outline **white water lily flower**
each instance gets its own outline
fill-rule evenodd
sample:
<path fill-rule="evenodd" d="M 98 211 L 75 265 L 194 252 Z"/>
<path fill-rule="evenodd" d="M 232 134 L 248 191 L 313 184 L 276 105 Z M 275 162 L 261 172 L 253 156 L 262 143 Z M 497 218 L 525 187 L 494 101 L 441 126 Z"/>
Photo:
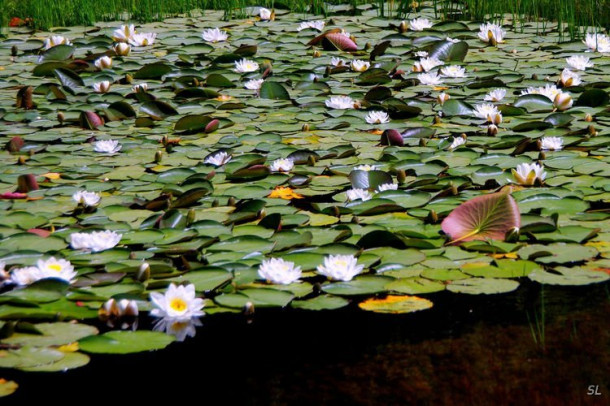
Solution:
<path fill-rule="evenodd" d="M 111 85 L 110 81 L 103 81 L 95 83 L 92 86 L 96 93 L 107 93 L 110 89 Z"/>
<path fill-rule="evenodd" d="M 428 57 L 429 53 L 426 51 L 418 51 L 413 54 L 417 57 L 422 58 Z"/>
<path fill-rule="evenodd" d="M 177 342 L 182 342 L 188 337 L 194 337 L 196 334 L 196 327 L 203 326 L 199 318 L 195 317 L 185 320 L 168 317 L 164 317 L 155 322 L 153 329 L 153 331 L 163 332 L 169 335 L 175 336 Z"/>
<path fill-rule="evenodd" d="M 101 197 L 98 193 L 94 192 L 89 192 L 85 190 L 79 190 L 72 195 L 72 199 L 78 204 L 82 204 L 83 206 L 92 207 L 97 205 L 101 201 Z"/>
<path fill-rule="evenodd" d="M 417 18 L 409 21 L 409 29 L 413 31 L 422 31 L 425 29 L 430 28 L 432 27 L 432 23 L 428 19 L 424 18 Z"/>
<path fill-rule="evenodd" d="M 363 72 L 369 69 L 370 65 L 370 62 L 365 61 L 361 60 L 353 60 L 350 65 L 352 70 L 358 72 Z"/>
<path fill-rule="evenodd" d="M 503 120 L 502 113 L 498 111 L 497 113 L 489 114 L 487 117 L 487 122 L 494 125 L 498 125 L 498 124 L 502 123 Z"/>
<path fill-rule="evenodd" d="M 126 43 L 121 42 L 114 45 L 113 48 L 116 54 L 120 56 L 128 56 L 131 50 L 131 46 Z"/>
<path fill-rule="evenodd" d="M 445 40 L 449 42 L 456 43 L 460 42 L 462 40 L 458 39 L 455 39 L 447 36 Z"/>
<path fill-rule="evenodd" d="M 299 31 L 310 28 L 315 29 L 319 31 L 323 30 L 326 22 L 319 20 L 316 21 L 311 21 L 301 22 L 297 29 L 297 31 Z"/>
<path fill-rule="evenodd" d="M 440 76 L 436 73 L 422 73 L 417 75 L 417 77 L 421 84 L 431 86 L 436 86 L 442 83 L 442 80 Z"/>
<path fill-rule="evenodd" d="M 374 171 L 379 170 L 379 167 L 377 165 L 363 164 L 364 165 L 359 165 L 355 167 L 354 166 L 354 170 L 369 171 Z"/>
<path fill-rule="evenodd" d="M 202 309 L 204 305 L 204 300 L 196 297 L 195 287 L 193 283 L 186 286 L 177 286 L 171 283 L 164 294 L 157 292 L 151 292 L 150 296 L 152 303 L 155 308 L 149 314 L 154 317 L 169 318 L 176 320 L 188 320 L 194 317 L 199 317 L 204 315 Z"/>
<path fill-rule="evenodd" d="M 562 149 L 563 147 L 563 139 L 559 137 L 545 137 L 541 138 L 541 149 L 544 150 L 549 150 L 558 151 Z"/>
<path fill-rule="evenodd" d="M 543 87 L 529 87 L 525 90 L 521 90 L 521 95 L 532 94 L 539 94 L 544 96 L 548 98 L 552 101 L 555 99 L 556 95 L 561 92 L 556 85 L 547 84 Z"/>
<path fill-rule="evenodd" d="M 70 262 L 64 259 L 56 259 L 55 257 L 51 257 L 46 260 L 41 260 L 43 259 L 37 261 L 37 266 L 40 272 L 40 279 L 49 278 L 58 278 L 70 282 L 74 279 L 77 274 L 74 270 L 74 268 Z"/>
<path fill-rule="evenodd" d="M 29 285 L 43 278 L 39 268 L 35 266 L 30 266 L 28 267 L 18 268 L 11 270 L 10 276 L 11 282 L 15 284 L 20 286 L 24 286 Z"/>
<path fill-rule="evenodd" d="M 135 27 L 132 23 L 131 25 L 121 25 L 118 29 L 114 30 L 112 38 L 117 42 L 121 42 L 126 43 L 137 33 Z"/>
<path fill-rule="evenodd" d="M 499 111 L 497 107 L 496 106 L 492 104 L 486 103 L 487 104 L 482 104 L 476 105 L 474 110 L 473 111 L 473 115 L 478 118 L 486 119 L 487 120 L 489 116 L 493 116 L 499 113 Z"/>
<path fill-rule="evenodd" d="M 114 140 L 99 140 L 94 143 L 94 152 L 114 154 L 122 149 L 122 147 L 118 141 Z"/>
<path fill-rule="evenodd" d="M 610 53 L 610 39 L 607 35 L 596 33 L 598 34 L 587 33 L 584 42 L 587 46 L 589 48 L 594 51 L 597 51 L 601 53 Z"/>
<path fill-rule="evenodd" d="M 204 164 L 209 164 L 213 165 L 217 167 L 221 166 L 227 163 L 232 159 L 231 155 L 224 151 L 220 151 L 220 152 L 208 157 L 204 160 Z"/>
<path fill-rule="evenodd" d="M 254 61 L 249 60 L 244 58 L 245 59 L 243 59 L 239 61 L 235 61 L 235 66 L 234 71 L 238 73 L 244 73 L 257 71 L 259 68 L 259 64 Z"/>
<path fill-rule="evenodd" d="M 360 199 L 360 200 L 365 201 L 372 199 L 372 195 L 369 191 L 365 189 L 356 188 L 354 189 L 350 189 L 346 191 L 347 199 L 348 201 L 352 201 Z"/>
<path fill-rule="evenodd" d="M 569 109 L 573 104 L 573 100 L 570 94 L 565 92 L 559 92 L 556 96 L 553 102 L 554 107 L 559 110 L 562 111 Z"/>
<path fill-rule="evenodd" d="M 428 57 L 420 59 L 419 64 L 423 70 L 423 71 L 427 72 L 434 68 L 439 66 L 444 65 L 444 62 L 435 57 Z"/>
<path fill-rule="evenodd" d="M 107 56 L 103 56 L 95 60 L 94 64 L 99 70 L 107 69 L 111 68 L 113 63 L 112 58 L 111 58 Z"/>
<path fill-rule="evenodd" d="M 293 159 L 283 158 L 281 159 L 274 160 L 270 166 L 270 170 L 273 172 L 289 172 L 293 169 L 294 165 Z"/>
<path fill-rule="evenodd" d="M 148 84 L 146 83 L 140 83 L 142 84 L 135 85 L 132 87 L 132 91 L 135 93 L 142 93 L 147 91 L 148 89 Z"/>
<path fill-rule="evenodd" d="M 462 67 L 458 65 L 450 65 L 445 67 L 441 68 L 441 72 L 443 76 L 454 78 L 461 78 L 466 77 L 466 73 L 465 68 Z"/>
<path fill-rule="evenodd" d="M 535 163 L 531 164 L 526 163 L 522 163 L 512 170 L 512 174 L 519 184 L 527 186 L 534 185 L 537 178 L 541 181 L 544 181 L 546 177 L 546 173 L 544 170 L 543 166 L 539 165 Z"/>
<path fill-rule="evenodd" d="M 346 65 L 346 61 L 340 58 L 336 57 L 332 57 L 331 60 L 331 65 L 336 67 L 340 66 L 344 66 Z"/>
<path fill-rule="evenodd" d="M 213 28 L 215 29 L 210 29 L 204 30 L 202 34 L 202 38 L 207 42 L 214 43 L 226 41 L 228 38 L 228 34 L 224 31 L 223 31 L 218 28 Z"/>
<path fill-rule="evenodd" d="M 72 233 L 70 236 L 70 244 L 73 249 L 79 249 L 88 250 L 93 252 L 97 252 L 109 249 L 115 247 L 120 241 L 123 235 L 111 230 L 106 230 L 102 231 L 87 233 Z"/>
<path fill-rule="evenodd" d="M 71 43 L 68 38 L 64 37 L 60 35 L 53 35 L 48 38 L 44 40 L 43 47 L 43 49 L 47 50 L 55 46 L 60 45 L 71 45 Z"/>
<path fill-rule="evenodd" d="M 259 276 L 263 279 L 271 282 L 275 284 L 281 284 L 286 285 L 297 281 L 302 275 L 301 269 L 299 266 L 295 266 L 294 262 L 286 261 L 281 258 L 269 258 L 271 259 L 264 260 L 259 267 L 258 272 Z"/>
<path fill-rule="evenodd" d="M 328 108 L 339 109 L 349 109 L 354 108 L 354 101 L 351 97 L 347 96 L 332 96 L 330 99 L 325 101 L 325 103 Z"/>
<path fill-rule="evenodd" d="M 590 61 L 588 57 L 580 55 L 575 55 L 565 59 L 570 68 L 577 70 L 585 71 L 587 69 L 585 68 L 590 68 L 594 66 L 594 63 Z"/>
<path fill-rule="evenodd" d="M 495 46 L 498 43 L 504 42 L 504 37 L 506 33 L 501 27 L 495 24 L 487 23 L 480 25 L 480 31 L 477 36 L 485 43 L 489 43 Z"/>
<path fill-rule="evenodd" d="M 389 116 L 386 112 L 382 111 L 370 111 L 365 117 L 366 122 L 369 124 L 382 124 L 387 123 L 391 120 Z"/>
<path fill-rule="evenodd" d="M 154 44 L 157 34 L 155 33 L 143 33 L 139 34 L 135 33 L 129 40 L 129 43 L 133 46 L 139 47 L 150 46 Z"/>
<path fill-rule="evenodd" d="M 502 100 L 505 97 L 507 90 L 503 88 L 498 88 L 491 91 L 484 97 L 484 101 L 498 102 Z"/>
<path fill-rule="evenodd" d="M 437 101 L 441 106 L 444 105 L 445 102 L 450 99 L 450 95 L 444 92 L 441 92 L 437 97 Z"/>
<path fill-rule="evenodd" d="M 582 81 L 580 77 L 577 73 L 573 72 L 567 68 L 564 68 L 560 75 L 560 80 L 564 87 L 576 86 L 581 85 Z"/>
<path fill-rule="evenodd" d="M 270 20 L 271 18 L 271 14 L 272 14 L 271 10 L 264 8 L 260 8 L 259 12 L 259 16 L 261 20 Z"/>
<path fill-rule="evenodd" d="M 378 192 L 381 192 L 389 190 L 397 190 L 398 188 L 398 184 L 392 183 L 386 183 L 379 185 L 377 189 Z"/>
<path fill-rule="evenodd" d="M 324 258 L 323 264 L 317 266 L 317 272 L 334 280 L 345 281 L 349 281 L 353 279 L 353 277 L 362 272 L 364 265 L 357 265 L 357 259 L 352 255 L 331 255 Z"/>
<path fill-rule="evenodd" d="M 453 141 L 449 147 L 450 150 L 453 150 L 460 146 L 465 144 L 466 143 L 466 139 L 462 137 L 455 137 Z"/>
<path fill-rule="evenodd" d="M 244 85 L 245 88 L 251 90 L 259 90 L 262 85 L 262 84 L 264 81 L 264 79 L 254 79 L 247 81 Z"/>

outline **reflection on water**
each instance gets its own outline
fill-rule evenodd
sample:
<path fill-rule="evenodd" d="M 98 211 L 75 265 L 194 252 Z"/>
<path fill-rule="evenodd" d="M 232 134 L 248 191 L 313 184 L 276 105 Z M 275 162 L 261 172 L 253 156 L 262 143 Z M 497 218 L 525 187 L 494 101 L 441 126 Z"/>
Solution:
<path fill-rule="evenodd" d="M 539 285 L 529 284 L 514 294 L 468 297 L 444 292 L 430 296 L 436 305 L 433 309 L 408 315 L 379 315 L 353 309 L 329 312 L 265 311 L 258 309 L 251 324 L 240 315 L 217 315 L 204 317 L 195 337 L 158 352 L 125 356 L 94 356 L 90 365 L 64 374 L 30 374 L 7 371 L 2 375 L 21 383 L 17 395 L 2 400 L 2 404 L 23 404 L 27 401 L 87 397 L 100 393 L 100 379 L 109 374 L 118 382 L 129 382 L 129 393 L 121 396 L 121 400 L 153 401 L 178 389 L 186 400 L 196 396 L 203 404 L 244 405 L 610 405 L 610 301 L 609 284 L 579 288 L 544 287 L 543 296 Z M 107 399 L 117 399 L 114 392 Z M 175 375 L 176 367 L 183 372 Z"/>

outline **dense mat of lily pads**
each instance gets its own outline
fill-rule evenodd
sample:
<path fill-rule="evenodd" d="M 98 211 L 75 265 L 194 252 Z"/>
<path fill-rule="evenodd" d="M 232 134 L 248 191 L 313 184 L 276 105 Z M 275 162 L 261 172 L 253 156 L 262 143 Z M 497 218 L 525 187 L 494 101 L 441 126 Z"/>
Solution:
<path fill-rule="evenodd" d="M 447 290 L 456 294 L 489 294 L 513 291 L 525 278 L 542 284 L 579 285 L 608 281 L 610 256 L 607 202 L 610 195 L 609 129 L 610 41 L 604 34 L 589 35 L 585 41 L 557 44 L 554 36 L 534 37 L 534 28 L 517 34 L 507 26 L 431 21 L 433 10 L 424 7 L 419 20 L 403 22 L 378 18 L 372 10 L 357 16 L 335 16 L 330 19 L 252 9 L 250 19 L 220 23 L 221 12 L 207 12 L 204 18 L 178 18 L 134 28 L 120 22 L 33 33 L 24 28 L 14 29 L 0 45 L 0 134 L 4 146 L 0 169 L 0 259 L 5 270 L 0 305 L 3 346 L 0 366 L 34 370 L 61 370 L 87 364 L 89 352 L 134 352 L 160 348 L 194 333 L 203 313 L 253 311 L 272 306 L 310 311 L 340 308 L 354 303 L 369 311 L 401 313 L 433 307 L 426 294 Z M 136 315 L 157 319 L 154 332 L 136 330 Z M 102 334 L 90 322 L 100 317 L 114 330 Z"/>

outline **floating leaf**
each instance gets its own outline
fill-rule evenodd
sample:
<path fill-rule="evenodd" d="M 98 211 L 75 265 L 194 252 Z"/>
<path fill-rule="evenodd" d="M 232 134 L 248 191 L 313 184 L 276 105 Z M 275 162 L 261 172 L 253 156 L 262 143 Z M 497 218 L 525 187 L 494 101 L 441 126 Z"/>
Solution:
<path fill-rule="evenodd" d="M 260 89 L 259 93 L 260 97 L 264 99 L 285 100 L 290 100 L 290 96 L 289 94 L 282 84 L 278 83 L 279 82 L 264 81 Z"/>
<path fill-rule="evenodd" d="M 542 284 L 559 285 L 568 285 L 572 286 L 579 285 L 585 285 L 603 282 L 610 280 L 610 275 L 606 273 L 598 271 L 594 271 L 578 268 L 557 267 L 549 271 L 539 268 L 529 274 L 528 277 L 532 280 Z"/>
<path fill-rule="evenodd" d="M 79 341 L 80 350 L 90 353 L 123 354 L 134 353 L 146 351 L 157 350 L 164 348 L 174 341 L 175 337 L 160 332 L 144 331 L 112 331 L 104 334 L 92 336 L 84 338 Z"/>
<path fill-rule="evenodd" d="M 305 300 L 295 300 L 291 302 L 291 306 L 298 309 L 318 311 L 321 310 L 332 310 L 344 307 L 350 304 L 348 300 L 337 296 L 327 295 L 321 295 L 314 298 Z"/>
<path fill-rule="evenodd" d="M 376 298 L 368 299 L 358 305 L 361 309 L 378 313 L 384 313 L 397 314 L 408 313 L 428 309 L 434 306 L 432 301 L 414 296 L 404 296 L 390 295 L 386 297 L 378 299 Z"/>
<path fill-rule="evenodd" d="M 478 294 L 493 294 L 510 292 L 517 289 L 520 284 L 516 281 L 508 279 L 488 278 L 470 278 L 468 279 L 458 280 L 450 282 L 447 286 L 447 290 L 455 293 Z"/>

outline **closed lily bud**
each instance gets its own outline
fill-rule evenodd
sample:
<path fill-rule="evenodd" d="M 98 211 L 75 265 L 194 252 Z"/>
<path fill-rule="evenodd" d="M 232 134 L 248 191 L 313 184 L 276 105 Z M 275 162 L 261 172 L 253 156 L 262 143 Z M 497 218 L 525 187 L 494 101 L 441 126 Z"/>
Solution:
<path fill-rule="evenodd" d="M 438 215 L 435 210 L 430 210 L 427 217 L 427 222 L 434 224 L 438 222 Z"/>
<path fill-rule="evenodd" d="M 427 144 L 427 139 L 423 138 L 420 138 L 419 141 L 419 146 L 421 147 L 425 147 Z"/>
<path fill-rule="evenodd" d="M 585 116 L 585 121 L 588 122 L 592 122 L 593 120 L 593 116 L 590 114 L 588 112 Z"/>
<path fill-rule="evenodd" d="M 228 198 L 227 205 L 230 206 L 235 206 L 236 202 L 236 199 L 232 196 Z"/>
<path fill-rule="evenodd" d="M 589 125 L 588 128 L 589 135 L 593 136 L 597 136 L 598 134 L 598 133 L 593 125 Z"/>
<path fill-rule="evenodd" d="M 408 28 L 408 26 L 406 22 L 404 21 L 402 21 L 399 26 L 399 31 L 400 33 L 404 33 L 407 32 Z"/>
<path fill-rule="evenodd" d="M 111 58 L 107 56 L 104 56 L 100 58 L 96 60 L 95 60 L 94 64 L 99 70 L 107 69 L 111 68 L 113 63 L 112 58 Z"/>
<path fill-rule="evenodd" d="M 18 156 L 17 160 L 17 164 L 20 165 L 24 165 L 26 162 L 26 157 L 22 155 L 21 155 L 19 156 Z"/>
<path fill-rule="evenodd" d="M 120 56 L 128 56 L 131 50 L 131 46 L 128 44 L 122 42 L 120 43 L 115 44 L 113 48 L 116 54 Z"/>
<path fill-rule="evenodd" d="M 58 112 L 57 117 L 57 119 L 61 126 L 63 124 L 65 120 L 65 116 L 63 112 Z"/>
<path fill-rule="evenodd" d="M 442 106 L 446 101 L 450 99 L 450 95 L 445 93 L 444 91 L 437 96 L 437 102 Z"/>
<path fill-rule="evenodd" d="M 573 105 L 573 101 L 571 95 L 567 93 L 559 92 L 555 97 L 553 105 L 559 110 L 562 111 L 569 109 Z"/>
<path fill-rule="evenodd" d="M 186 217 L 187 225 L 188 226 L 189 226 L 194 222 L 196 217 L 196 213 L 194 209 L 191 208 L 187 213 L 187 219 Z"/>
<path fill-rule="evenodd" d="M 498 131 L 498 127 L 494 124 L 490 124 L 487 129 L 487 133 L 489 136 L 493 136 L 497 135 Z"/>
<path fill-rule="evenodd" d="M 440 116 L 436 115 L 433 120 L 433 124 L 439 124 L 441 123 L 441 119 Z"/>
<path fill-rule="evenodd" d="M 143 282 L 149 279 L 150 279 L 151 269 L 150 271 L 150 266 L 147 262 L 143 262 L 140 266 L 139 268 L 136 276 L 138 281 Z"/>
<path fill-rule="evenodd" d="M 310 128 L 309 124 L 305 123 L 304 125 L 303 123 L 302 130 L 303 132 L 307 132 L 311 129 Z"/>
<path fill-rule="evenodd" d="M 316 58 L 321 57 L 322 54 L 321 53 L 319 50 L 315 50 L 313 53 L 313 57 Z"/>
<path fill-rule="evenodd" d="M 163 157 L 162 151 L 156 151 L 154 159 L 155 164 L 156 163 L 160 163 L 162 160 L 162 155 Z"/>
<path fill-rule="evenodd" d="M 244 315 L 248 316 L 253 315 L 255 311 L 255 307 L 253 303 L 250 301 L 248 301 L 244 306 L 243 311 Z"/>
<path fill-rule="evenodd" d="M 404 184 L 406 180 L 406 174 L 405 170 L 401 169 L 399 170 L 397 170 L 397 183 L 400 184 Z"/>

